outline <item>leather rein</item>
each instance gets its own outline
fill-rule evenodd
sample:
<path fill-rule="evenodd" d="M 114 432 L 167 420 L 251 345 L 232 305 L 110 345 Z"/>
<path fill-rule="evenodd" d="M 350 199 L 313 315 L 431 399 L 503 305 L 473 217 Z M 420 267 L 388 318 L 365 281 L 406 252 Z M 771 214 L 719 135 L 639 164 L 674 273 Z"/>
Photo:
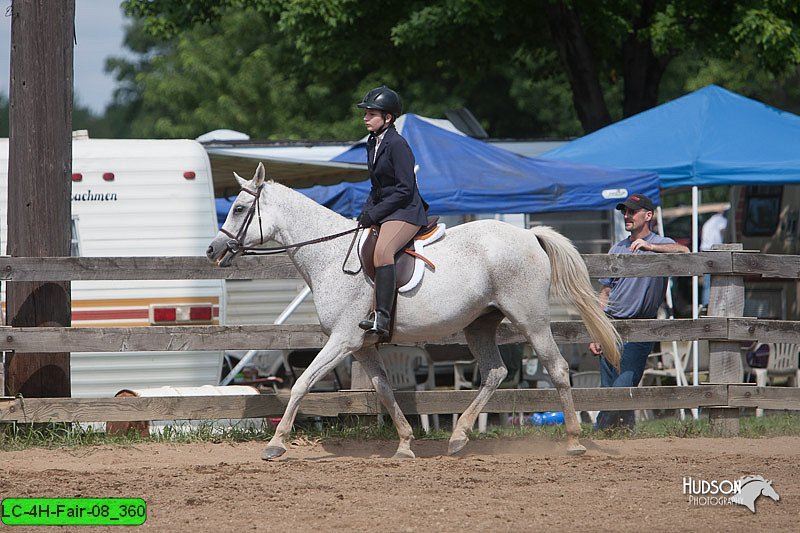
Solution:
<path fill-rule="evenodd" d="M 358 237 L 357 232 L 362 229 L 360 226 L 338 233 L 294 244 L 271 247 L 263 247 L 264 240 L 260 207 L 260 196 L 265 184 L 261 184 L 255 192 L 245 187 L 241 190 L 255 197 L 253 203 L 248 210 L 243 223 L 236 235 L 221 227 L 219 231 L 230 238 L 225 244 L 231 254 L 250 255 L 271 255 L 285 252 L 290 249 L 328 241 L 350 234 L 355 234 L 349 248 L 342 267 L 345 272 L 349 274 L 359 273 L 346 270 L 344 266 Z M 243 238 L 256 215 L 258 219 L 261 246 L 255 247 L 244 246 Z"/>

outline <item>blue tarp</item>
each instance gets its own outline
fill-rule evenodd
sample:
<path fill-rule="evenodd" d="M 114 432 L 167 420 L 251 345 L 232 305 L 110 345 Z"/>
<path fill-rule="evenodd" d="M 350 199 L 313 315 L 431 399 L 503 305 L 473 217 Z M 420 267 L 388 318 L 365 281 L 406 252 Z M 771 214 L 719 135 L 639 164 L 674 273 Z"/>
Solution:
<path fill-rule="evenodd" d="M 417 176 L 421 194 L 430 205 L 430 214 L 448 215 L 499 213 L 522 213 L 613 209 L 618 202 L 634 192 L 644 193 L 659 202 L 659 184 L 657 176 L 651 172 L 621 170 L 525 157 L 437 126 L 413 114 L 406 114 L 400 131 L 413 150 L 419 168 Z M 354 217 L 360 213 L 370 189 L 369 181 L 357 183 L 344 183 L 332 186 L 318 186 L 299 190 L 310 197 L 345 216 Z M 365 141 L 331 160 L 341 162 L 366 164 Z"/>
<path fill-rule="evenodd" d="M 232 196 L 228 198 L 215 198 L 216 213 L 219 227 L 222 227 L 232 206 L 234 199 L 235 201 L 236 196 Z"/>
<path fill-rule="evenodd" d="M 650 170 L 658 173 L 663 188 L 687 186 L 707 186 L 733 184 L 780 183 L 800 183 L 800 117 L 734 93 L 714 85 L 710 86 L 616 123 L 543 154 L 543 158 L 567 162 L 599 165 L 632 170 Z"/>

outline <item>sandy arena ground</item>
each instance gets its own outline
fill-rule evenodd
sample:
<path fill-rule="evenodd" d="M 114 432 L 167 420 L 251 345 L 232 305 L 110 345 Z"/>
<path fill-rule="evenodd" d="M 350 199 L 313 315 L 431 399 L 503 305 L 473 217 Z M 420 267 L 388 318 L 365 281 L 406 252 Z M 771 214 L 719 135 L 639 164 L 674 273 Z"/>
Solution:
<path fill-rule="evenodd" d="M 0 497 L 141 497 L 149 504 L 146 525 L 126 530 L 179 531 L 350 531 L 427 532 L 576 530 L 581 531 L 796 531 L 800 528 L 800 437 L 758 439 L 703 439 L 583 440 L 589 451 L 580 459 L 565 456 L 564 443 L 528 438 L 502 440 L 472 440 L 459 457 L 445 457 L 446 441 L 415 441 L 416 461 L 391 460 L 395 442 L 338 441 L 321 444 L 295 442 L 282 459 L 265 463 L 258 458 L 265 443 L 226 444 L 145 444 L 128 447 L 96 447 L 73 450 L 33 450 L 0 453 Z M 683 477 L 710 480 L 736 479 L 747 474 L 759 474 L 770 480 L 781 497 L 779 503 L 763 496 L 756 501 L 756 514 L 741 506 L 702 506 L 690 504 L 682 488 Z M 17 526 L 12 531 L 46 531 L 54 528 Z M 121 528 L 85 527 L 87 531 L 117 530 Z"/>

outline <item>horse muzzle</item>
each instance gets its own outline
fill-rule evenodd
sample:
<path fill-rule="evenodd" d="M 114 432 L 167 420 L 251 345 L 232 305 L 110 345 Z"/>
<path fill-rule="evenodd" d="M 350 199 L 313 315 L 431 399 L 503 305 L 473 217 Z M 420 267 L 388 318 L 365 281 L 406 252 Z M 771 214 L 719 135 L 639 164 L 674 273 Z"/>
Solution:
<path fill-rule="evenodd" d="M 224 247 L 220 246 L 219 249 L 215 248 L 214 243 L 213 243 L 207 248 L 206 255 L 210 261 L 214 262 L 218 267 L 229 267 L 237 256 L 241 255 L 243 251 L 243 248 L 237 240 L 231 239 L 226 241 Z"/>

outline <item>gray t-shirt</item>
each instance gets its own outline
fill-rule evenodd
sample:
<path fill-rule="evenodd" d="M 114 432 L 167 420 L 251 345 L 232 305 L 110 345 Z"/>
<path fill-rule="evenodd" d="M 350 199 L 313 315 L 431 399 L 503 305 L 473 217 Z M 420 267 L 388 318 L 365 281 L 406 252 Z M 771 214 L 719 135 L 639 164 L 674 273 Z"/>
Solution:
<path fill-rule="evenodd" d="M 665 298 L 668 278 L 664 277 L 630 277 L 626 278 L 602 278 L 598 281 L 603 285 L 611 288 L 605 312 L 614 318 L 644 318 L 648 319 L 655 318 L 658 310 Z M 632 242 L 629 236 L 612 247 L 608 254 L 631 254 L 630 247 Z M 662 237 L 656 233 L 652 232 L 644 240 L 653 244 L 672 244 L 676 242 L 668 237 Z M 637 254 L 651 254 L 656 252 L 639 250 Z"/>

